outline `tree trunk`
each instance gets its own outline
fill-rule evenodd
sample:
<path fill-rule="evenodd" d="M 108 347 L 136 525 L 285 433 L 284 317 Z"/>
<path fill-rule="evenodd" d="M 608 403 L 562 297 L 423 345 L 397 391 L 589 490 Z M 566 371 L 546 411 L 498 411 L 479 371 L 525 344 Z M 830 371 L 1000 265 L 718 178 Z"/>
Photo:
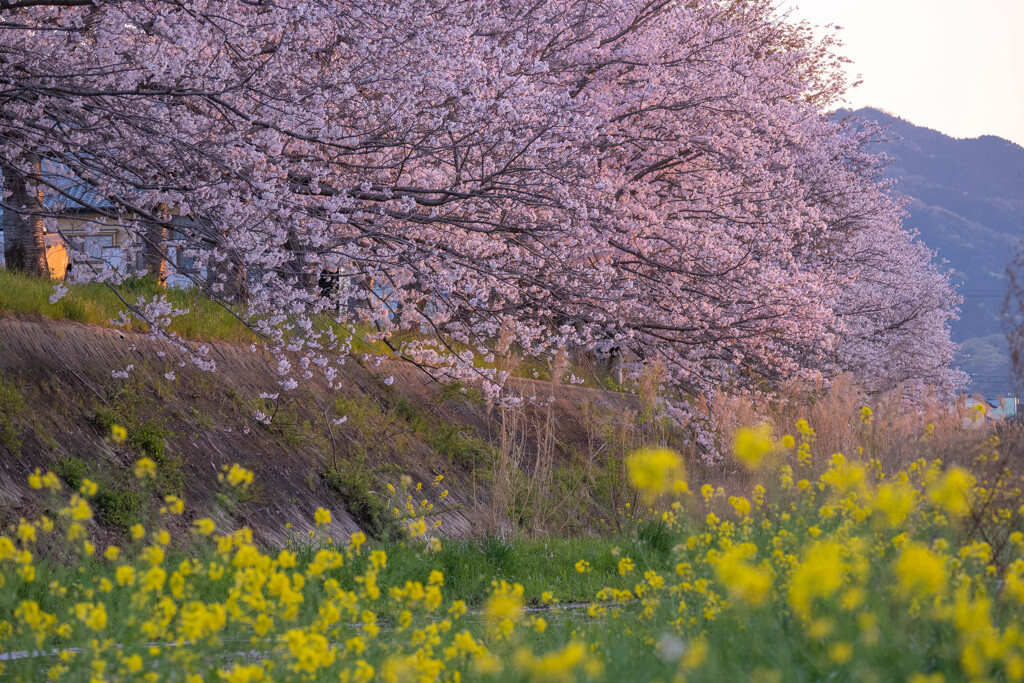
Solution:
<path fill-rule="evenodd" d="M 283 247 L 294 254 L 285 267 L 295 279 L 296 286 L 311 294 L 316 292 L 318 284 L 318 273 L 308 269 L 304 255 L 304 251 L 300 244 L 297 234 L 290 230 L 288 239 Z"/>
<path fill-rule="evenodd" d="M 247 303 L 249 295 L 249 291 L 245 266 L 235 252 L 232 250 L 230 260 L 224 264 L 224 268 L 225 278 L 224 282 L 225 294 L 228 300 L 234 303 L 243 304 Z"/>
<path fill-rule="evenodd" d="M 228 259 L 207 263 L 208 273 L 206 281 L 206 288 L 214 295 L 220 297 L 229 302 L 243 304 L 247 302 L 249 294 L 245 268 L 234 253 L 230 251 Z"/>
<path fill-rule="evenodd" d="M 4 164 L 3 169 L 4 203 L 3 217 L 4 239 L 4 254 L 7 268 L 39 276 L 49 276 L 49 270 L 46 258 L 43 215 L 44 208 L 41 188 L 30 192 L 27 179 L 19 170 Z M 41 161 L 37 157 L 30 159 L 36 172 L 40 171 Z"/>
<path fill-rule="evenodd" d="M 168 275 L 168 267 L 166 255 L 166 247 L 167 233 L 166 222 L 146 221 L 143 250 L 144 266 L 147 273 L 155 276 L 158 287 L 162 288 L 166 287 Z M 159 204 L 154 210 L 162 219 L 166 217 L 167 209 L 166 204 Z"/>
<path fill-rule="evenodd" d="M 206 289 L 213 294 L 220 297 L 229 302 L 243 304 L 247 302 L 249 294 L 246 269 L 243 261 L 233 248 L 225 246 L 227 239 L 226 235 L 221 234 L 221 243 L 217 247 L 219 252 L 223 255 L 221 259 L 210 259 L 207 263 Z"/>

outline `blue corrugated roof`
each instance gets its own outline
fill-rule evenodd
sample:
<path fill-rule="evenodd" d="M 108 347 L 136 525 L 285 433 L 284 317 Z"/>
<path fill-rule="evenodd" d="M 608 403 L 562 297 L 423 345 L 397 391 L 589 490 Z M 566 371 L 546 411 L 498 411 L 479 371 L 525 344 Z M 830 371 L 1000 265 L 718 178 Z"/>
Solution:
<path fill-rule="evenodd" d="M 49 160 L 44 160 L 43 165 L 44 176 L 48 182 L 59 189 L 59 195 L 56 191 L 44 192 L 44 202 L 48 208 L 53 209 L 61 208 L 70 211 L 92 210 L 89 207 L 113 208 L 113 205 L 95 191 L 95 188 L 79 178 L 65 165 Z"/>
<path fill-rule="evenodd" d="M 51 185 L 59 188 L 59 192 L 54 190 L 44 191 L 44 205 L 48 210 L 75 213 L 85 211 L 92 211 L 94 206 L 104 209 L 113 209 L 114 205 L 104 197 L 97 193 L 91 185 L 71 175 L 66 167 L 54 164 L 50 164 L 51 171 L 47 172 L 43 175 Z M 2 220 L 3 208 L 0 206 L 0 220 Z M 0 222 L 0 232 L 2 232 L 2 222 Z"/>
<path fill-rule="evenodd" d="M 61 194 L 44 194 L 44 204 L 51 209 L 61 208 L 72 211 L 90 210 L 92 206 L 107 209 L 115 208 L 106 198 L 96 193 L 91 186 L 80 180 L 61 177 L 55 177 L 53 184 L 59 186 Z"/>

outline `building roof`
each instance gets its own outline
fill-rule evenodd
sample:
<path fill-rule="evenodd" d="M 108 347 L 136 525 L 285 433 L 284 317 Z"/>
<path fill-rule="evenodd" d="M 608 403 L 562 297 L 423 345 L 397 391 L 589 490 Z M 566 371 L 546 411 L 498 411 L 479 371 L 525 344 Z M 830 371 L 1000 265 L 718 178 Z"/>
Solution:
<path fill-rule="evenodd" d="M 58 188 L 60 192 L 52 191 L 44 191 L 44 205 L 49 211 L 68 214 L 87 213 L 94 211 L 93 207 L 104 209 L 115 209 L 114 205 L 106 198 L 98 193 L 92 186 L 71 174 L 67 167 L 51 162 L 44 162 L 44 176 L 50 184 Z M 3 230 L 2 223 L 3 207 L 0 205 L 0 234 Z"/>

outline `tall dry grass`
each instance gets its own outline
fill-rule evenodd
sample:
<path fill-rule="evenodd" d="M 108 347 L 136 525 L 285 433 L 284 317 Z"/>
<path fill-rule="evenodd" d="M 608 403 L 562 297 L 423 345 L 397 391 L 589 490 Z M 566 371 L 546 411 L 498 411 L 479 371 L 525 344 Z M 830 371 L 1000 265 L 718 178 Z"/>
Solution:
<path fill-rule="evenodd" d="M 904 469 L 918 459 L 941 461 L 978 470 L 978 455 L 993 452 L 993 436 L 998 436 L 999 467 L 1009 466 L 1024 474 L 1024 427 L 998 422 L 969 408 L 965 399 L 953 401 L 895 393 L 869 396 L 847 375 L 829 383 L 792 383 L 777 391 L 759 396 L 718 393 L 694 409 L 711 417 L 718 452 L 710 465 L 706 447 L 698 444 L 696 425 L 678 424 L 663 414 L 660 369 L 652 368 L 633 384 L 632 398 L 618 402 L 613 411 L 597 409 L 597 401 L 580 404 L 585 432 L 584 445 L 567 450 L 562 442 L 564 432 L 550 408 L 525 403 L 498 408 L 498 432 L 486 530 L 490 534 L 540 536 L 578 531 L 581 520 L 604 517 L 612 521 L 622 511 L 636 508 L 635 492 L 628 484 L 625 461 L 629 454 L 640 447 L 665 446 L 680 452 L 688 464 L 691 491 L 708 484 L 734 495 L 748 495 L 758 473 L 749 472 L 732 457 L 731 448 L 737 429 L 768 423 L 776 440 L 789 433 L 801 441 L 796 424 L 804 420 L 813 431 L 813 460 L 802 476 L 819 475 L 828 468 L 831 454 L 841 453 L 849 459 L 862 461 L 877 460 L 886 473 Z M 566 370 L 558 357 L 553 360 L 552 377 Z M 861 415 L 864 407 L 870 408 L 870 418 Z"/>
<path fill-rule="evenodd" d="M 769 397 L 733 396 L 720 393 L 710 401 L 710 412 L 714 416 L 721 445 L 727 450 L 738 428 L 768 423 L 776 439 L 788 433 L 797 436 L 796 423 L 804 419 L 814 431 L 814 451 L 819 454 L 841 453 L 848 458 L 877 459 L 885 471 L 895 471 L 920 458 L 931 460 L 938 459 L 950 464 L 970 465 L 994 434 L 1001 437 L 1002 449 L 1008 456 L 1020 452 L 1021 430 L 1014 424 L 995 420 L 968 407 L 965 396 L 951 402 L 930 396 L 909 398 L 898 392 L 868 397 L 849 376 L 841 376 L 827 387 L 821 384 L 792 383 Z M 726 457 L 719 473 L 737 473 L 739 468 Z M 861 415 L 864 407 L 870 408 L 870 417 Z"/>

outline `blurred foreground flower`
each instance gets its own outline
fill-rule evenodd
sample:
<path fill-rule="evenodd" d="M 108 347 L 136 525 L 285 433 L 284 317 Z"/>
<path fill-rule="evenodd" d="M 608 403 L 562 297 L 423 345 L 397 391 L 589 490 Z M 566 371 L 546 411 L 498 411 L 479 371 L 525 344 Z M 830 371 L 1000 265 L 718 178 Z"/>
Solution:
<path fill-rule="evenodd" d="M 127 432 L 125 428 L 116 424 L 111 427 L 111 439 L 117 444 L 124 443 L 127 438 Z"/>
<path fill-rule="evenodd" d="M 652 499 L 661 494 L 674 490 L 676 483 L 681 482 L 685 484 L 685 471 L 681 459 L 677 453 L 669 449 L 661 448 L 648 448 L 635 451 L 627 458 L 627 468 L 633 485 L 648 499 Z"/>
<path fill-rule="evenodd" d="M 737 430 L 734 437 L 733 449 L 736 457 L 742 464 L 751 469 L 758 469 L 761 465 L 765 456 L 773 450 L 775 446 L 772 437 L 771 425 L 764 423 L 752 428 L 743 427 Z"/>
<path fill-rule="evenodd" d="M 955 467 L 950 469 L 940 478 L 928 487 L 927 493 L 929 501 L 943 509 L 948 513 L 956 517 L 962 517 L 971 511 L 971 499 L 976 481 L 974 476 L 962 468 Z"/>
<path fill-rule="evenodd" d="M 235 463 L 229 467 L 226 465 L 222 467 L 223 472 L 217 475 L 220 482 L 226 481 L 231 486 L 237 488 L 246 488 L 252 483 L 254 476 L 253 472 Z"/>
<path fill-rule="evenodd" d="M 153 460 L 147 457 L 141 457 L 135 464 L 135 475 L 137 479 L 151 478 L 155 478 L 157 473 L 157 465 Z"/>

